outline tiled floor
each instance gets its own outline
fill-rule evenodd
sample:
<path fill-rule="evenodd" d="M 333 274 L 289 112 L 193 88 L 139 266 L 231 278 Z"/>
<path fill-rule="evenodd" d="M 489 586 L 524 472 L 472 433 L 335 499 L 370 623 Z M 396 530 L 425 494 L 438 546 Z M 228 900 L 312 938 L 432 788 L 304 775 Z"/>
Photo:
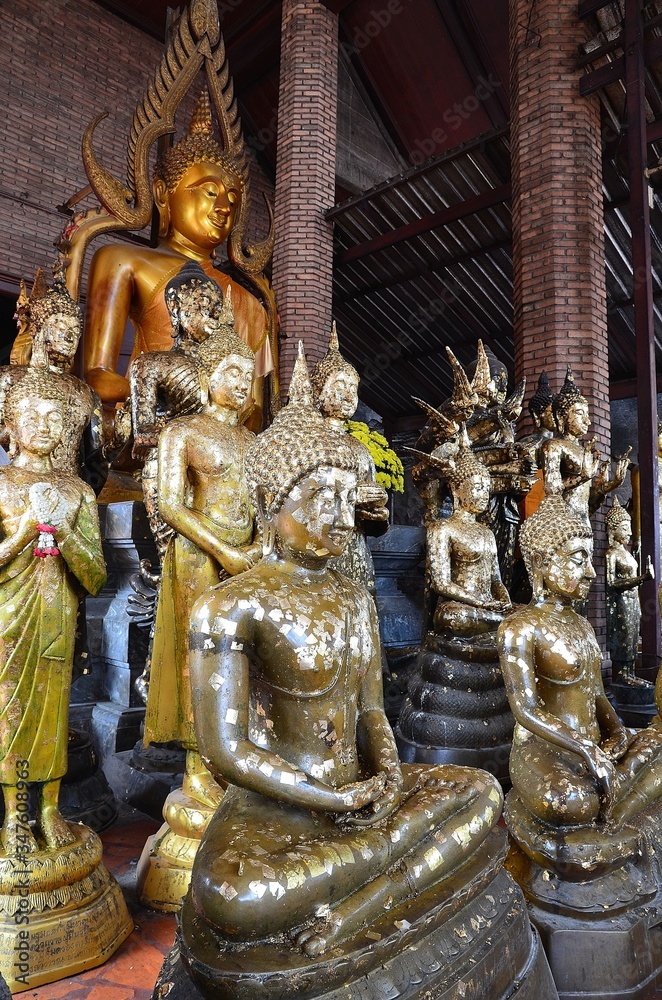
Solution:
<path fill-rule="evenodd" d="M 24 992 L 20 996 L 26 1000 L 151 1000 L 154 985 L 164 958 L 174 940 L 176 917 L 145 909 L 137 903 L 135 892 L 135 875 L 136 863 L 147 837 L 156 831 L 159 824 L 149 819 L 140 819 L 132 822 L 125 821 L 102 834 L 105 862 L 121 885 L 136 925 L 136 930 L 105 965 L 74 977 Z M 662 989 L 651 995 L 647 1000 L 662 1000 Z"/>
<path fill-rule="evenodd" d="M 104 845 L 104 861 L 121 885 L 136 926 L 134 932 L 104 965 L 71 978 L 24 992 L 20 996 L 26 1000 L 151 1000 L 153 988 L 165 956 L 173 942 L 175 931 L 175 917 L 144 909 L 137 902 L 135 892 L 135 875 L 136 863 L 145 841 L 160 825 L 147 818 L 116 825 L 101 835 Z"/>

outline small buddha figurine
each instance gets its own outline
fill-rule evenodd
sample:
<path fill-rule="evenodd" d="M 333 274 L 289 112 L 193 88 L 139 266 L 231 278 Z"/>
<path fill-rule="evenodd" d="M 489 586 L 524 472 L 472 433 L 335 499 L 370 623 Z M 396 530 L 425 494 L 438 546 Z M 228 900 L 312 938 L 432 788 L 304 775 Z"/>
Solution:
<path fill-rule="evenodd" d="M 154 169 L 153 196 L 160 217 L 159 246 L 154 248 L 122 243 L 99 248 L 92 259 L 88 281 L 85 332 L 85 377 L 109 408 L 123 402 L 129 394 L 128 380 L 116 372 L 127 319 L 131 319 L 136 333 L 132 359 L 143 352 L 171 349 L 170 323 L 164 296 L 165 287 L 188 260 L 197 261 L 208 276 L 225 291 L 231 286 L 237 333 L 256 354 L 254 397 L 258 411 L 256 418 L 258 427 L 262 402 L 262 378 L 273 369 L 266 312 L 256 297 L 213 265 L 215 251 L 233 236 L 234 224 L 242 217 L 241 203 L 246 194 L 247 177 L 234 134 L 224 136 L 226 151 L 216 142 L 208 93 L 204 89 L 194 112 L 188 134 L 164 153 Z"/>
<path fill-rule="evenodd" d="M 452 493 L 453 513 L 427 527 L 429 605 L 433 605 L 431 628 L 427 631 L 412 673 L 408 696 L 402 707 L 397 729 L 398 744 L 403 760 L 421 760 L 458 761 L 473 753 L 472 762 L 490 769 L 500 777 L 506 777 L 508 749 L 513 726 L 497 658 L 496 629 L 513 607 L 500 575 L 496 543 L 493 532 L 479 520 L 489 506 L 491 479 L 489 471 L 472 451 L 465 432 L 458 456 L 444 463 L 428 458 Z"/>
<path fill-rule="evenodd" d="M 662 736 L 651 729 L 635 733 L 625 730 L 605 695 L 601 675 L 602 655 L 590 623 L 573 609 L 573 602 L 585 600 L 595 575 L 592 560 L 593 541 L 590 528 L 560 496 L 549 496 L 521 528 L 520 544 L 535 596 L 529 606 L 511 615 L 497 630 L 501 665 L 516 726 L 510 760 L 510 773 L 513 789 L 507 798 L 506 818 L 512 835 L 525 854 L 542 866 L 558 872 L 561 878 L 588 877 L 622 863 L 629 850 L 624 845 L 623 827 L 655 804 L 662 794 Z"/>
<path fill-rule="evenodd" d="M 577 387 L 571 369 L 568 367 L 563 387 L 553 401 L 553 413 L 559 436 L 548 440 L 542 445 L 541 452 L 544 487 L 546 495 L 562 495 L 571 505 L 573 510 L 589 524 L 589 515 L 600 507 L 608 493 L 619 487 L 623 482 L 627 471 L 630 449 L 617 460 L 613 478 L 607 481 L 606 476 L 610 463 L 601 461 L 593 439 L 585 444 L 581 441 L 590 426 L 588 403 Z"/>
<path fill-rule="evenodd" d="M 104 437 L 102 408 L 98 395 L 71 372 L 81 333 L 81 315 L 79 306 L 68 293 L 61 274 L 57 275 L 53 287 L 49 290 L 39 273 L 31 295 L 21 310 L 22 343 L 20 357 L 24 364 L 12 364 L 0 368 L 0 446 L 8 448 L 9 436 L 3 414 L 5 397 L 10 388 L 23 378 L 31 369 L 38 368 L 48 372 L 53 382 L 58 382 L 66 394 L 69 415 L 61 437 L 53 452 L 52 459 L 55 468 L 73 476 L 79 475 L 99 493 L 106 479 L 107 463 L 103 454 Z"/>
<path fill-rule="evenodd" d="M 637 561 L 626 547 L 632 536 L 632 528 L 630 516 L 616 498 L 605 519 L 608 532 L 608 547 L 606 554 L 607 647 L 620 683 L 652 688 L 649 682 L 635 676 L 635 671 L 641 616 L 641 610 L 638 589 L 645 580 L 654 579 L 654 570 L 649 556 L 645 572 L 639 575 Z"/>
<path fill-rule="evenodd" d="M 68 717 L 77 610 L 81 591 L 97 594 L 106 578 L 94 491 L 77 476 L 57 468 L 53 456 L 72 417 L 66 383 L 44 368 L 34 368 L 8 389 L 2 414 L 11 441 L 12 463 L 0 469 L 0 780 L 4 802 L 4 820 L 0 834 L 0 941 L 15 941 L 18 926 L 28 923 L 30 936 L 42 943 L 20 970 L 0 942 L 0 962 L 14 992 L 104 962 L 133 928 L 119 888 L 101 863 L 101 843 L 91 829 L 65 821 L 59 810 L 60 785 L 67 768 Z M 29 787 L 36 788 L 36 822 L 31 825 Z M 96 932 L 90 936 L 89 923 L 93 920 Z M 17 920 L 19 913 L 27 914 L 27 921 Z M 61 961 L 65 945 L 69 960 Z"/>
<path fill-rule="evenodd" d="M 254 514 L 244 471 L 245 455 L 254 435 L 238 423 L 238 415 L 250 397 L 254 368 L 254 354 L 232 329 L 225 328 L 221 335 L 212 336 L 198 346 L 197 359 L 202 370 L 208 373 L 208 397 L 200 413 L 178 417 L 167 424 L 160 434 L 158 450 L 158 501 L 160 515 L 173 532 L 164 557 L 155 621 L 144 735 L 144 745 L 177 740 L 187 751 L 183 790 L 171 793 L 164 806 L 165 826 L 147 846 L 139 872 L 142 900 L 163 909 L 177 909 L 188 882 L 193 857 L 201 835 L 222 796 L 222 790 L 199 758 L 192 716 L 188 634 L 190 611 L 197 598 L 209 587 L 227 577 L 246 571 L 260 558 L 261 546 L 254 542 Z"/>
<path fill-rule="evenodd" d="M 331 562 L 331 566 L 365 586 L 374 594 L 375 586 L 374 567 L 364 534 L 381 534 L 388 529 L 389 516 L 387 507 L 388 493 L 377 481 L 374 462 L 367 446 L 349 434 L 347 444 L 355 451 L 359 480 L 357 491 L 355 524 L 352 536 L 342 555 Z M 357 370 L 340 354 L 336 326 L 334 320 L 329 346 L 325 355 L 310 373 L 316 406 L 329 423 L 341 433 L 345 432 L 345 421 L 352 418 L 358 406 L 358 387 L 360 379 Z"/>
<path fill-rule="evenodd" d="M 191 620 L 191 669 L 195 723 L 201 755 L 216 778 L 230 783 L 197 852 L 190 889 L 182 910 L 182 953 L 187 967 L 207 996 L 239 996 L 242 971 L 284 969 L 261 987 L 264 997 L 291 996 L 294 980 L 312 996 L 312 976 L 322 991 L 351 977 L 353 962 L 336 963 L 349 950 L 377 940 L 414 920 L 427 888 L 443 895 L 459 865 L 474 857 L 499 815 L 500 789 L 491 776 L 465 767 L 402 768 L 383 706 L 379 633 L 374 604 L 365 588 L 328 566 L 352 537 L 357 483 L 356 452 L 347 439 L 316 412 L 302 352 L 294 369 L 288 404 L 250 447 L 245 461 L 249 483 L 264 526 L 266 557 L 250 571 L 209 591 L 196 603 Z"/>

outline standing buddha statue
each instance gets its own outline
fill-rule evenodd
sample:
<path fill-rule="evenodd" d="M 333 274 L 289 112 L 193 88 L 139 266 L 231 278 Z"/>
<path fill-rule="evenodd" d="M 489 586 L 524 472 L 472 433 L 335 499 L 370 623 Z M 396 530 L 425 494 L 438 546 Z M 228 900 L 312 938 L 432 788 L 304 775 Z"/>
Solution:
<path fill-rule="evenodd" d="M 637 655 L 641 616 L 641 610 L 638 589 L 645 580 L 654 579 L 654 572 L 650 556 L 644 573 L 640 574 L 636 560 L 626 547 L 632 536 L 632 528 L 630 516 L 616 498 L 605 519 L 608 532 L 608 548 L 605 555 L 606 569 L 607 639 L 607 646 L 619 683 L 647 688 L 652 692 L 652 684 L 635 676 L 635 663 Z"/>
<path fill-rule="evenodd" d="M 103 865 L 101 841 L 88 827 L 64 821 L 59 809 L 60 786 L 67 769 L 68 717 L 77 610 L 82 589 L 96 595 L 106 580 L 95 494 L 76 474 L 58 469 L 53 458 L 72 418 L 66 381 L 35 367 L 10 387 L 4 401 L 4 422 L 11 439 L 13 461 L 0 469 L 0 780 L 4 802 L 4 821 L 0 834 L 0 968 L 14 993 L 96 966 L 117 948 L 133 927 L 120 890 Z M 21 926 L 27 927 L 26 962 L 18 959 Z M 36 823 L 30 824 L 30 785 L 36 790 Z"/>
<path fill-rule="evenodd" d="M 208 381 L 207 399 L 200 413 L 178 417 L 167 424 L 160 434 L 158 449 L 158 501 L 160 517 L 172 530 L 163 561 L 151 656 L 151 671 L 144 732 L 144 744 L 178 741 L 187 752 L 183 787 L 169 795 L 164 806 L 164 827 L 146 844 L 137 875 L 143 901 L 166 910 L 177 910 L 190 878 L 191 865 L 201 836 L 222 796 L 222 790 L 199 758 L 192 716 L 188 634 L 190 611 L 197 598 L 209 587 L 230 576 L 246 571 L 260 558 L 261 546 L 254 542 L 254 510 L 249 496 L 244 467 L 245 455 L 254 435 L 237 421 L 250 396 L 254 367 L 254 353 L 232 329 L 227 328 L 198 345 L 197 360 Z"/>
<path fill-rule="evenodd" d="M 375 464 L 367 446 L 348 433 L 347 445 L 355 451 L 359 480 L 357 491 L 355 525 L 351 538 L 342 555 L 330 562 L 331 566 L 367 587 L 374 597 L 375 587 L 375 578 L 372 558 L 366 542 L 365 534 L 381 534 L 388 529 L 389 514 L 386 506 L 388 495 L 385 489 L 376 482 Z M 345 432 L 345 421 L 352 418 L 358 406 L 358 387 L 360 379 L 357 370 L 340 354 L 336 326 L 334 320 L 329 346 L 325 355 L 310 373 L 316 406 L 333 427 L 341 433 Z"/>
<path fill-rule="evenodd" d="M 81 315 L 79 306 L 69 294 L 59 273 L 50 290 L 38 278 L 23 311 L 23 338 L 22 363 L 0 367 L 0 444 L 6 449 L 9 445 L 9 435 L 4 415 L 5 398 L 9 390 L 32 370 L 37 369 L 47 372 L 53 383 L 58 383 L 67 399 L 68 418 L 60 439 L 53 452 L 52 461 L 55 468 L 69 475 L 80 476 L 99 493 L 106 479 L 107 463 L 103 454 L 104 437 L 102 407 L 97 393 L 71 372 L 81 333 Z"/>

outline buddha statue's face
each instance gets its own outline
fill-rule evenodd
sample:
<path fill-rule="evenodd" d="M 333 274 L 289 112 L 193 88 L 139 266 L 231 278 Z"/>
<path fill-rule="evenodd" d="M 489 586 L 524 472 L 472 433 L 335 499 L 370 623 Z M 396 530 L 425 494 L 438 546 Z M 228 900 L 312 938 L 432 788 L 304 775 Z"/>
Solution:
<path fill-rule="evenodd" d="M 70 363 L 75 355 L 80 337 L 80 322 L 76 317 L 64 314 L 56 313 L 45 320 L 41 331 L 41 335 L 49 361 L 56 363 Z"/>
<path fill-rule="evenodd" d="M 164 210 L 169 218 L 168 236 L 183 245 L 209 252 L 227 240 L 233 227 L 241 196 L 241 184 L 239 178 L 220 165 L 207 162 L 195 163 L 187 169 L 173 191 L 168 191 L 162 180 L 155 181 L 154 188 L 155 200 L 163 216 Z"/>
<path fill-rule="evenodd" d="M 585 435 L 590 425 L 588 406 L 587 402 L 575 402 L 569 408 L 565 416 L 564 425 L 564 432 L 576 437 L 581 437 Z"/>
<path fill-rule="evenodd" d="M 341 370 L 330 375 L 327 379 L 319 399 L 319 410 L 325 416 L 343 420 L 351 419 L 358 406 L 358 378 L 347 372 Z"/>
<path fill-rule="evenodd" d="M 627 545 L 632 537 L 631 522 L 624 519 L 619 523 L 618 523 L 611 529 L 609 533 L 614 542 L 618 544 Z"/>
<path fill-rule="evenodd" d="M 483 513 L 488 507 L 490 496 L 490 478 L 486 475 L 475 474 L 466 478 L 458 485 L 453 487 L 453 495 L 457 507 L 470 513 L 476 515 Z"/>
<path fill-rule="evenodd" d="M 238 411 L 246 404 L 250 397 L 255 365 L 253 360 L 234 354 L 222 360 L 211 376 L 209 382 L 209 394 L 212 402 L 219 406 Z"/>
<path fill-rule="evenodd" d="M 543 585 L 551 594 L 566 599 L 582 601 L 586 598 L 596 574 L 592 563 L 593 543 L 591 538 L 571 538 L 560 544 L 551 555 L 543 559 L 541 568 Z"/>
<path fill-rule="evenodd" d="M 12 435 L 20 451 L 40 456 L 49 455 L 59 443 L 64 427 L 62 407 L 58 402 L 31 397 L 26 397 L 18 403 L 8 423 Z"/>
<path fill-rule="evenodd" d="M 275 528 L 284 551 L 300 556 L 321 559 L 338 556 L 343 552 L 351 536 L 354 525 L 354 510 L 356 499 L 356 477 L 354 473 L 331 467 L 321 467 L 295 484 L 274 517 Z"/>
<path fill-rule="evenodd" d="M 555 429 L 555 425 L 551 402 L 543 411 L 539 413 L 532 410 L 532 415 L 535 426 L 553 432 Z"/>
<path fill-rule="evenodd" d="M 181 288 L 176 298 L 175 310 L 180 330 L 184 337 L 197 343 L 201 343 L 220 329 L 220 319 L 223 303 L 222 292 L 219 286 L 213 281 L 205 282 L 200 281 Z"/>

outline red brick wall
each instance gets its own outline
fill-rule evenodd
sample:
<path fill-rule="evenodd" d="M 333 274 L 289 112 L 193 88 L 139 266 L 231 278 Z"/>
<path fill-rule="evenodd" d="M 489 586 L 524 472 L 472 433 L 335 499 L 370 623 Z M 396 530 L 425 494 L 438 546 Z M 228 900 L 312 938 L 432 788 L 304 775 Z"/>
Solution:
<path fill-rule="evenodd" d="M 126 174 L 126 146 L 134 109 L 164 49 L 161 43 L 89 0 L 14 0 L 3 7 L 0 59 L 0 91 L 3 95 L 3 168 L 0 180 L 0 271 L 10 277 L 31 279 L 37 266 L 48 270 L 55 254 L 53 242 L 67 220 L 54 209 L 87 183 L 80 153 L 82 134 L 87 123 L 101 111 L 110 110 L 110 117 L 99 126 L 95 147 L 102 162 L 122 180 Z M 260 190 L 274 190 L 270 182 L 253 163 L 252 210 L 248 236 L 263 237 L 269 227 Z M 203 83 L 202 75 L 178 113 L 178 136 L 186 129 L 194 100 Z M 89 255 L 104 241 L 123 239 L 119 234 L 93 242 Z M 82 207 L 95 203 L 89 198 Z"/>
<path fill-rule="evenodd" d="M 532 389 L 541 370 L 546 367 L 554 389 L 560 389 L 568 363 L 572 366 L 577 384 L 588 399 L 598 447 L 607 455 L 610 447 L 610 417 L 608 391 L 608 348 L 604 256 L 600 114 L 598 99 L 579 97 L 578 48 L 586 30 L 577 18 L 577 0 L 511 0 L 511 118 L 513 219 L 515 357 L 518 378 L 525 375 Z M 590 617 L 604 645 L 604 594 L 603 569 L 604 529 L 600 518 L 594 521 L 598 578 L 592 592 Z"/>
<path fill-rule="evenodd" d="M 316 362 L 325 351 L 331 326 L 332 292 L 332 225 L 324 220 L 324 211 L 334 205 L 338 44 L 337 18 L 317 0 L 283 0 L 276 184 L 276 217 L 277 237 L 274 258 L 273 283 L 278 300 L 282 335 L 281 352 L 281 379 L 286 390 L 299 339 L 304 339 L 309 363 Z"/>

